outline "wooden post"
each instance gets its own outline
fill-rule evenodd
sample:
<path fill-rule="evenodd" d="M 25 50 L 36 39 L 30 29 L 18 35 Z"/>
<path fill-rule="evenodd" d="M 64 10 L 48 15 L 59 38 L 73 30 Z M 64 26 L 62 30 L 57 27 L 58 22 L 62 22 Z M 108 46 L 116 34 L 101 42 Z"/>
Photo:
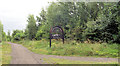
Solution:
<path fill-rule="evenodd" d="M 64 43 L 64 37 L 63 39 L 63 45 Z"/>
<path fill-rule="evenodd" d="M 50 39 L 50 49 L 51 47 L 51 37 Z"/>
<path fill-rule="evenodd" d="M 51 33 L 50 35 L 50 49 L 51 47 Z"/>

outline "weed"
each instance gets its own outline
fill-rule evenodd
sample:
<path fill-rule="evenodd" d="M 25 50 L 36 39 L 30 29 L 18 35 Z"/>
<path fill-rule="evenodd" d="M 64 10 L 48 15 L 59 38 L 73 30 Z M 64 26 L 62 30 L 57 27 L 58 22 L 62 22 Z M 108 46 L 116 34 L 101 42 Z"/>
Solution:
<path fill-rule="evenodd" d="M 2 44 L 2 64 L 10 64 L 11 56 L 10 57 L 11 49 L 11 45 L 4 42 Z"/>
<path fill-rule="evenodd" d="M 79 43 L 76 42 L 74 41 L 67 42 L 66 40 L 64 44 L 61 42 L 56 40 L 52 40 L 52 46 L 50 49 L 49 45 L 49 41 L 47 40 L 41 41 L 43 40 L 37 41 L 30 41 L 26 40 L 28 41 L 20 41 L 21 44 L 26 47 L 30 50 L 34 52 L 39 54 L 56 55 L 71 56 L 88 56 L 103 57 L 118 57 L 118 46 L 120 45 L 116 44 L 109 44 L 105 43 L 101 44 L 97 43 L 95 44 Z"/>

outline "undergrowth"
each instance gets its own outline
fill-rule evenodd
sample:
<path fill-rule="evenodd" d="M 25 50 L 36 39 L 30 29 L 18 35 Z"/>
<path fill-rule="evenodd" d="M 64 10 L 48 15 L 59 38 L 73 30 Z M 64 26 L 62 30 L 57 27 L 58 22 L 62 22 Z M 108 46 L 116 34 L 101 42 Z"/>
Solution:
<path fill-rule="evenodd" d="M 10 56 L 11 52 L 11 45 L 7 43 L 3 42 L 2 45 L 2 64 L 10 64 L 11 58 L 11 54 Z"/>
<path fill-rule="evenodd" d="M 118 51 L 119 53 L 118 49 L 120 49 L 119 47 L 120 45 L 118 44 L 113 44 L 101 43 L 103 44 L 97 43 L 93 44 L 85 43 L 79 43 L 75 41 L 65 41 L 64 45 L 62 42 L 63 41 L 52 40 L 52 46 L 50 49 L 49 45 L 49 41 L 47 40 L 34 41 L 24 40 L 26 41 L 22 41 L 16 42 L 20 44 L 21 44 L 26 47 L 30 50 L 34 52 L 39 54 L 54 55 L 70 56 L 88 56 L 103 57 L 109 57 L 118 58 Z"/>

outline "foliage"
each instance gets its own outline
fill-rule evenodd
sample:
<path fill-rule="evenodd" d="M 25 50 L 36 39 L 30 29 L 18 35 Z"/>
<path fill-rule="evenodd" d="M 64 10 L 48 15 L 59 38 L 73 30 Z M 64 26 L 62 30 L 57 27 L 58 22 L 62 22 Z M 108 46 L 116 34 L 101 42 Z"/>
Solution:
<path fill-rule="evenodd" d="M 119 10 L 119 2 L 117 3 L 106 3 L 98 2 L 90 3 L 72 2 L 56 2 L 58 3 L 52 2 L 48 8 L 46 12 L 43 8 L 39 16 L 40 17 L 36 16 L 37 20 L 39 23 L 38 30 L 36 35 L 36 39 L 40 40 L 41 39 L 46 37 L 48 40 L 49 36 L 49 33 L 48 33 L 51 27 L 56 26 L 61 26 L 63 28 L 65 36 L 66 39 L 70 39 L 82 42 L 89 40 L 94 41 L 114 43 L 119 43 L 119 39 L 118 38 L 120 37 L 119 34 L 119 21 L 120 23 L 119 15 L 118 15 L 120 11 Z"/>
<path fill-rule="evenodd" d="M 39 27 L 40 26 L 41 26 L 43 22 L 45 25 L 46 19 L 46 12 L 43 8 L 40 14 L 39 15 L 41 16 L 36 16 L 38 24 L 38 29 Z"/>
<path fill-rule="evenodd" d="M 37 31 L 36 38 L 38 40 L 45 38 L 47 38 L 48 40 L 49 36 L 48 38 L 49 33 L 45 31 L 48 31 L 48 27 L 47 29 L 45 25 L 43 25 L 38 28 L 43 28 L 41 29 L 40 29 Z"/>
<path fill-rule="evenodd" d="M 36 39 L 39 40 L 43 38 L 47 38 L 48 40 L 49 36 L 48 38 L 49 32 L 48 26 L 49 28 L 49 26 L 47 22 L 46 21 L 46 12 L 43 8 L 41 12 L 39 15 L 40 16 L 36 16 L 38 23 L 38 30 L 36 34 Z M 47 26 L 47 27 L 46 28 L 46 26 Z"/>
<path fill-rule="evenodd" d="M 8 31 L 7 37 L 7 41 L 11 41 L 12 39 L 11 34 L 10 36 L 10 31 Z"/>
<path fill-rule="evenodd" d="M 36 20 L 34 19 L 34 15 L 29 15 L 28 18 L 27 22 L 28 22 L 27 28 L 28 30 L 28 36 L 31 41 L 34 37 L 35 39 L 36 31 L 37 33 Z"/>
<path fill-rule="evenodd" d="M 2 35 L 2 40 L 5 41 L 7 40 L 7 36 L 5 32 L 3 32 Z"/>
<path fill-rule="evenodd" d="M 0 20 L 0 41 L 2 41 L 2 38 L 3 26 Z"/>
<path fill-rule="evenodd" d="M 0 20 L 0 41 L 6 41 L 7 39 L 6 33 L 3 31 L 3 25 Z"/>
<path fill-rule="evenodd" d="M 14 40 L 21 40 L 26 38 L 26 37 L 23 31 L 19 30 L 14 30 L 12 34 L 13 41 Z"/>
<path fill-rule="evenodd" d="M 113 2 L 109 3 L 99 2 L 87 2 L 89 3 L 81 2 L 51 2 L 47 9 L 45 9 L 43 8 L 39 14 L 40 15 L 35 17 L 37 18 L 34 18 L 34 15 L 29 15 L 28 20 L 27 19 L 28 24 L 23 35 L 26 35 L 24 36 L 27 40 L 29 38 L 30 40 L 34 39 L 38 40 L 45 39 L 49 39 L 49 32 L 51 27 L 56 26 L 60 26 L 62 27 L 64 31 L 65 39 L 67 39 L 74 40 L 78 42 L 86 42 L 93 43 L 98 42 L 103 43 L 105 42 L 110 44 L 111 43 L 120 43 L 120 14 L 120 2 Z M 15 32 L 13 32 L 13 36 L 16 35 L 16 37 L 18 37 L 23 34 L 17 34 L 17 36 Z"/>
<path fill-rule="evenodd" d="M 119 43 L 119 38 L 118 40 L 119 36 L 119 33 L 118 35 L 119 31 L 118 29 L 119 21 L 116 20 L 116 17 L 118 17 L 119 10 L 116 10 L 119 8 L 116 8 L 120 5 L 118 5 L 119 3 L 118 1 L 118 3 L 110 3 L 109 5 L 105 5 L 108 3 L 105 3 L 103 11 L 101 11 L 102 14 L 98 16 L 98 19 L 94 22 L 93 26 L 94 25 L 96 26 L 92 27 L 93 29 L 92 33 L 95 33 L 90 37 L 95 38 L 97 38 L 98 42 L 100 39 L 103 43 L 103 40 L 105 42 L 109 42 L 109 43 L 113 42 L 116 43 L 114 42 Z M 114 4 L 114 6 L 111 6 L 111 4 L 113 5 Z M 105 7 L 108 6 L 110 7 Z M 114 39 L 115 38 L 117 39 Z"/>

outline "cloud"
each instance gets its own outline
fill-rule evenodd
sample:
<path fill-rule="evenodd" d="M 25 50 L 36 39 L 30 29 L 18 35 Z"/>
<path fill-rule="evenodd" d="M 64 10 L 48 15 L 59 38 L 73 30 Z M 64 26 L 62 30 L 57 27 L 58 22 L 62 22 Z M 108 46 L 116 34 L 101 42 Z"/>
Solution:
<path fill-rule="evenodd" d="M 4 26 L 4 31 L 7 33 L 8 30 L 13 31 L 11 30 L 20 29 L 25 29 L 27 22 L 26 21 L 29 14 L 34 14 L 35 16 L 39 14 L 42 8 L 46 8 L 50 5 L 48 3 L 50 0 L 1 0 L 0 3 L 0 19 L 2 22 Z M 54 0 L 51 0 L 52 1 Z"/>

